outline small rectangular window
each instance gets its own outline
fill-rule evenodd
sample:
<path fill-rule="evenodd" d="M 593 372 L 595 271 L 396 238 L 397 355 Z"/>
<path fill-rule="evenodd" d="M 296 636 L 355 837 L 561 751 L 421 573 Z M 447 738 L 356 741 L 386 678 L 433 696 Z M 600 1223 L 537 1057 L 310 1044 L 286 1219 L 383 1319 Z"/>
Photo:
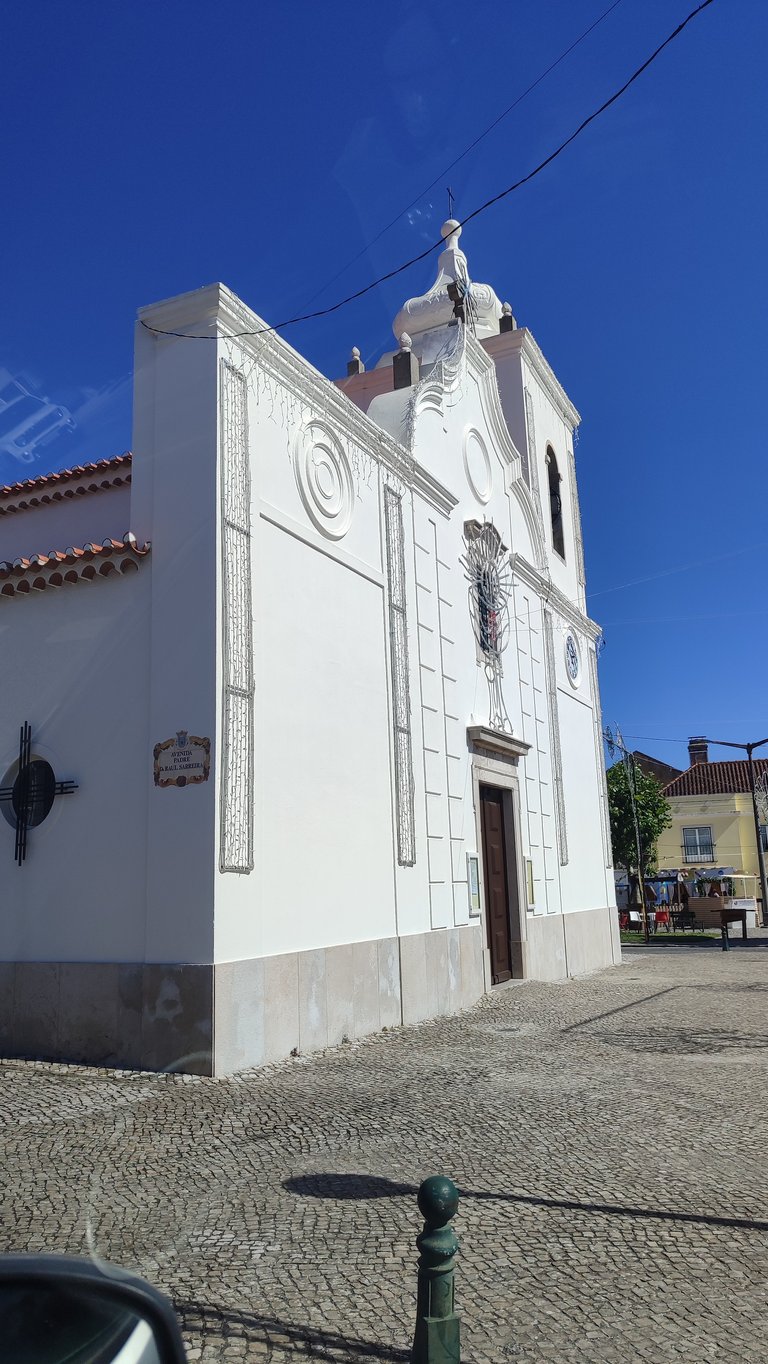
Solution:
<path fill-rule="evenodd" d="M 714 846 L 711 827 L 703 826 L 682 829 L 683 839 L 683 858 L 685 862 L 691 863 L 714 860 Z"/>

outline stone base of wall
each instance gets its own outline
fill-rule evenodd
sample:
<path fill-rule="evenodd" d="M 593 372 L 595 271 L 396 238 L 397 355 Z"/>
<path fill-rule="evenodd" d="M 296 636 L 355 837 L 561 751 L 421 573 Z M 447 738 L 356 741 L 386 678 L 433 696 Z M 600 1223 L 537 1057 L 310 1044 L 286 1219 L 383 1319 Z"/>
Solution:
<path fill-rule="evenodd" d="M 524 973 L 527 978 L 545 980 L 561 979 L 621 963 L 621 950 L 617 910 L 607 907 L 562 915 L 528 916 L 526 923 L 526 942 L 522 944 L 524 952 Z"/>
<path fill-rule="evenodd" d="M 285 1058 L 295 1049 L 304 1054 L 400 1025 L 454 1013 L 475 1003 L 484 990 L 480 924 L 401 938 L 392 938 L 264 958 L 211 965 L 82 963 L 0 963 L 0 1056 L 107 1066 L 221 1075 Z"/>
<path fill-rule="evenodd" d="M 295 1050 L 306 1054 L 394 1027 L 454 1013 L 475 1003 L 484 991 L 480 924 L 399 938 L 391 938 L 216 965 L 215 970 L 215 1073 L 220 1075 L 282 1059 Z"/>
<path fill-rule="evenodd" d="M 22 962 L 0 964 L 0 1056 L 154 1070 L 174 1069 L 190 1073 L 212 1074 L 213 969 L 210 965 L 109 963 L 56 963 Z"/>

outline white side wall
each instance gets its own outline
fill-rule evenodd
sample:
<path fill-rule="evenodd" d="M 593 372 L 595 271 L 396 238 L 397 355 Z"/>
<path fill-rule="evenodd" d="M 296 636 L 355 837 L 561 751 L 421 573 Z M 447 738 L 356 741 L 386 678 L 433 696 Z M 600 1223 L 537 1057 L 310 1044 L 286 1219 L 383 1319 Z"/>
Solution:
<path fill-rule="evenodd" d="M 0 518 L 0 560 L 13 560 L 18 557 L 30 557 L 34 554 L 48 554 L 52 549 L 60 550 L 89 543 L 102 543 L 106 538 L 121 539 L 130 529 L 130 484 L 79 496 L 33 509 L 3 514 Z"/>
<path fill-rule="evenodd" d="M 137 572 L 0 600 L 0 685 L 5 701 L 0 714 L 0 780 L 18 757 L 20 725 L 27 719 L 32 727 L 32 754 L 50 762 L 58 779 L 74 779 L 80 789 L 56 798 L 51 814 L 39 828 L 29 830 L 27 859 L 21 869 L 14 863 L 14 829 L 0 816 L 0 961 L 144 961 L 145 948 L 145 864 L 148 777 L 147 744 L 149 563 L 143 560 Z"/>
<path fill-rule="evenodd" d="M 217 346 L 213 343 L 156 336 L 139 323 L 136 330 L 132 528 L 139 539 L 152 541 L 149 654 L 148 745 L 144 757 L 147 785 L 146 951 L 148 961 L 212 962 L 213 956 L 213 869 L 216 796 L 213 762 L 210 780 L 195 786 L 159 788 L 152 781 L 152 746 L 173 737 L 179 729 L 215 741 L 217 714 L 215 646 L 218 590 Z M 173 330 L 178 314 L 173 304 L 145 310 L 143 316 L 155 325 Z"/>
<path fill-rule="evenodd" d="M 250 874 L 219 870 L 218 846 L 215 862 L 215 961 L 223 962 L 304 952 L 422 932 L 430 928 L 423 837 L 418 831 L 419 859 L 415 869 L 397 865 L 390 690 L 389 626 L 383 510 L 383 478 L 374 427 L 366 446 L 343 420 L 331 420 L 321 406 L 248 352 L 226 352 L 247 385 L 251 498 L 253 645 L 255 664 L 255 867 Z M 353 491 L 351 517 L 347 532 L 337 539 L 322 532 L 308 512 L 297 475 L 297 443 L 315 423 L 348 464 Z M 411 503 L 402 487 L 406 558 L 412 563 Z M 417 820 L 423 828 L 423 796 L 416 795 Z M 411 669 L 417 656 L 415 628 L 412 624 Z M 223 686 L 219 635 L 219 690 Z M 415 607 L 411 572 L 407 586 Z"/>

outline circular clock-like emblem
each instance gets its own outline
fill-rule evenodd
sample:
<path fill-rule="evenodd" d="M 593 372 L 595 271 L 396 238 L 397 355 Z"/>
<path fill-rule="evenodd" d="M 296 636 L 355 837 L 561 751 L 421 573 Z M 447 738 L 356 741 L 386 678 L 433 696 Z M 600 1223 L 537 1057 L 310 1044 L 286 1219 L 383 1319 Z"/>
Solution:
<path fill-rule="evenodd" d="M 567 632 L 565 639 L 565 652 L 566 666 L 569 679 L 571 683 L 574 687 L 578 686 L 580 679 L 581 665 L 579 648 L 576 640 L 572 632 Z"/>

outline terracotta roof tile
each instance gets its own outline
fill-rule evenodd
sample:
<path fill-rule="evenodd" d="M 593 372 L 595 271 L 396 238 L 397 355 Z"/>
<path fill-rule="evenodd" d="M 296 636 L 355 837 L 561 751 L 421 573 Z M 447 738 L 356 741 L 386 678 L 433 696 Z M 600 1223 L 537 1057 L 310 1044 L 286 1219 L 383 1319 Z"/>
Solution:
<path fill-rule="evenodd" d="M 727 760 L 698 763 L 687 770 L 664 787 L 664 794 L 670 799 L 681 796 L 737 794 L 750 792 L 748 760 Z M 768 759 L 755 758 L 753 761 L 756 777 L 768 769 Z"/>
<path fill-rule="evenodd" d="M 92 581 L 98 576 L 105 577 L 114 572 L 122 574 L 136 570 L 141 559 L 149 553 L 151 547 L 149 542 L 139 546 L 134 535 L 128 531 L 122 540 L 108 539 L 100 543 L 88 543 L 81 547 L 71 547 L 61 550 L 50 550 L 47 554 L 39 553 L 27 558 L 18 558 L 12 561 L 0 561 L 0 597 L 8 597 L 84 581 Z"/>
<path fill-rule="evenodd" d="M 0 487 L 0 515 L 21 511 L 69 498 L 123 485 L 131 480 L 132 452 L 126 452 L 120 455 L 90 463 L 61 470 Z M 87 486 L 76 488 L 65 485 L 89 478 L 94 479 Z"/>

